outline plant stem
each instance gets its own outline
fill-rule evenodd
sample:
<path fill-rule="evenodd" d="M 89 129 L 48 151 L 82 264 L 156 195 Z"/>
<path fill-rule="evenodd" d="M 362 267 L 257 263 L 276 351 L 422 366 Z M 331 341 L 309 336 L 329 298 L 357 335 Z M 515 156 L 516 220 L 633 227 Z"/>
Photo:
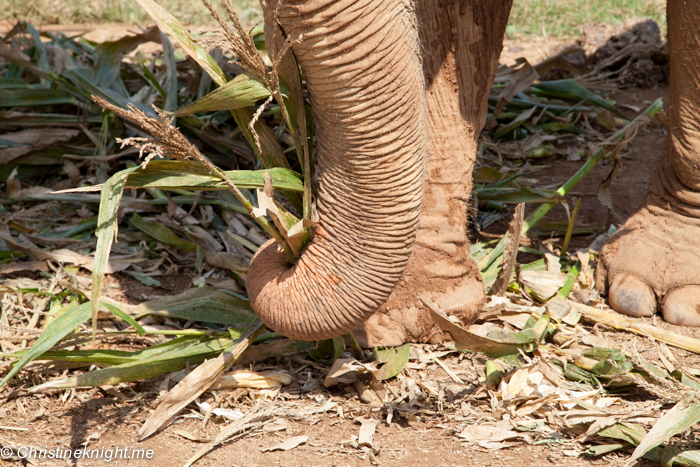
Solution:
<path fill-rule="evenodd" d="M 581 262 L 577 261 L 567 274 L 565 281 L 563 285 L 557 293 L 550 301 L 555 300 L 566 300 L 574 286 L 579 274 L 580 263 Z"/>
<path fill-rule="evenodd" d="M 575 201 L 575 206 L 572 213 L 562 246 L 561 251 L 561 256 L 565 255 L 574 229 L 577 218 L 578 212 L 580 205 L 581 199 L 577 198 Z"/>

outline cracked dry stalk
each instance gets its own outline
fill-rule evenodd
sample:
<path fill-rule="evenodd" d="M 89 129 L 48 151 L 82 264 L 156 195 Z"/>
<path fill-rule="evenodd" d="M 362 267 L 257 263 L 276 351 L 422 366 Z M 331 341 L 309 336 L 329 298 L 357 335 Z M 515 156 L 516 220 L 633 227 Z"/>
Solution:
<path fill-rule="evenodd" d="M 287 258 L 293 258 L 290 248 L 284 238 L 276 228 L 263 216 L 256 217 L 251 203 L 235 185 L 224 171 L 217 167 L 196 148 L 177 128 L 172 126 L 173 117 L 169 117 L 160 109 L 153 107 L 160 119 L 149 117 L 130 103 L 128 110 L 114 105 L 96 96 L 92 96 L 93 100 L 104 108 L 126 119 L 136 122 L 146 131 L 151 134 L 154 138 L 138 138 L 116 139 L 122 146 L 129 145 L 140 148 L 140 156 L 144 161 L 141 167 L 146 168 L 149 161 L 156 157 L 167 157 L 179 161 L 194 160 L 206 167 L 227 186 L 237 199 L 245 208 L 250 216 L 272 237 L 280 243 Z"/>
<path fill-rule="evenodd" d="M 260 429 L 266 425 L 280 418 L 296 418 L 298 416 L 281 406 L 274 404 L 266 406 L 258 403 L 249 410 L 244 416 L 227 427 L 223 428 L 219 434 L 206 446 L 199 451 L 188 460 L 184 467 L 188 467 L 192 465 L 208 453 L 222 445 L 240 438 L 247 434 Z"/>

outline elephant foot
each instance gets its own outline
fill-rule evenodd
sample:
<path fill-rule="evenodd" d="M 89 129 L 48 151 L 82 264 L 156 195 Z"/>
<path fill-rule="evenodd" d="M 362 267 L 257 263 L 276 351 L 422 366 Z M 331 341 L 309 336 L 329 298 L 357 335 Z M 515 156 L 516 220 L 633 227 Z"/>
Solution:
<path fill-rule="evenodd" d="M 459 271 L 460 275 L 456 277 L 436 276 L 434 269 L 432 274 L 426 275 L 424 267 L 421 274 L 411 267 L 399 282 L 386 304 L 368 320 L 351 332 L 363 348 L 372 348 L 378 346 L 396 346 L 408 342 L 439 343 L 451 340 L 449 335 L 442 332 L 433 321 L 419 297 L 423 297 L 435 303 L 449 315 L 457 316 L 463 323 L 471 323 L 476 319 L 485 299 L 485 293 L 476 263 L 468 259 L 465 266 L 448 268 L 454 272 Z"/>
<path fill-rule="evenodd" d="M 601 250 L 596 282 L 600 291 L 607 290 L 610 306 L 618 312 L 635 317 L 650 317 L 660 310 L 665 321 L 673 324 L 687 326 L 700 326 L 700 251 L 697 240 L 700 236 L 700 220 L 648 203 L 631 217 Z"/>

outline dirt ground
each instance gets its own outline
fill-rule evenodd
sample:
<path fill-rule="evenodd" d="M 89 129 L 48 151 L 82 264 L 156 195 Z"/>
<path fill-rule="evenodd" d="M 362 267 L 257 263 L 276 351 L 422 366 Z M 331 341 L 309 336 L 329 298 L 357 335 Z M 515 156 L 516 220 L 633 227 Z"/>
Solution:
<path fill-rule="evenodd" d="M 111 460 L 116 465 L 151 466 L 180 466 L 204 445 L 178 435 L 178 429 L 200 439 L 211 438 L 218 434 L 224 423 L 214 419 L 205 424 L 201 419 L 181 418 L 161 432 L 141 443 L 136 442 L 138 429 L 156 406 L 161 380 L 151 380 L 134 386 L 68 391 L 18 397 L 5 391 L 0 400 L 0 445 L 16 447 L 29 445 L 39 448 L 77 448 L 87 443 L 90 449 L 124 448 L 153 450 L 153 459 Z M 371 413 L 380 420 L 374 440 L 376 461 L 385 466 L 537 466 L 564 465 L 569 466 L 624 465 L 626 457 L 616 454 L 595 458 L 579 455 L 567 438 L 558 443 L 530 445 L 517 440 L 509 442 L 501 449 L 485 449 L 475 444 L 461 443 L 455 434 L 463 422 L 479 419 L 495 421 L 494 414 L 484 409 L 489 406 L 488 395 L 475 390 L 475 385 L 465 384 L 466 395 L 443 407 L 426 405 L 417 409 L 414 421 L 397 415 L 391 424 L 386 423 L 386 410 Z M 295 406 L 315 404 L 327 399 L 341 404 L 342 410 L 332 409 L 326 413 L 288 421 L 282 430 L 244 438 L 214 451 L 195 464 L 205 466 L 371 466 L 370 456 L 356 445 L 360 424 L 354 419 L 370 415 L 370 407 L 360 401 L 357 392 L 319 387 L 309 390 L 296 382 L 282 389 L 280 398 Z M 619 224 L 632 214 L 642 200 L 655 164 L 662 151 L 665 132 L 660 124 L 652 122 L 623 153 L 623 165 L 610 189 L 617 213 L 614 222 Z M 596 189 L 609 170 L 611 164 L 600 164 L 571 194 L 583 198 L 579 218 L 584 222 L 598 225 L 599 234 L 608 213 L 596 198 Z M 537 162 L 549 166 L 537 174 L 541 186 L 559 186 L 583 164 L 550 157 Z M 544 40 L 526 44 L 506 43 L 504 62 L 526 53 L 534 62 L 547 56 L 556 43 Z M 620 91 L 614 97 L 619 103 L 643 108 L 659 97 L 666 97 L 666 89 L 633 90 Z M 324 368 L 299 357 L 281 359 L 277 362 L 292 372 L 308 372 L 309 381 L 323 374 Z M 648 341 L 626 334 L 600 331 L 601 335 L 625 348 L 635 347 L 641 352 L 654 353 Z M 405 370 L 416 380 L 429 380 L 445 386 L 451 382 L 446 372 L 435 364 L 429 364 L 424 371 Z M 291 437 L 307 434 L 307 443 L 289 451 L 260 452 Z M 249 397 L 247 393 L 220 394 L 219 407 L 236 408 Z M 124 28 L 101 25 L 91 39 L 100 41 L 122 36 Z M 41 465 L 105 465 L 106 460 L 82 459 L 71 461 L 41 461 Z M 700 357 L 679 350 L 677 356 L 689 367 L 700 367 Z M 648 320 L 680 333 L 700 338 L 700 330 L 678 328 L 655 320 Z M 503 234 L 507 221 L 491 225 L 487 232 Z M 577 237 L 573 246 L 589 245 L 596 236 Z M 23 460 L 0 459 L 0 466 L 23 465 Z M 24 371 L 21 378 L 38 378 L 30 371 Z M 143 298 L 135 287 L 127 296 Z M 557 208 L 553 215 L 564 216 L 564 209 Z M 452 354 L 446 361 L 457 362 L 458 357 Z M 78 28 L 63 31 L 71 33 L 86 31 Z M 641 460 L 636 466 L 654 465 Z M 5 428 L 18 426 L 26 432 Z"/>

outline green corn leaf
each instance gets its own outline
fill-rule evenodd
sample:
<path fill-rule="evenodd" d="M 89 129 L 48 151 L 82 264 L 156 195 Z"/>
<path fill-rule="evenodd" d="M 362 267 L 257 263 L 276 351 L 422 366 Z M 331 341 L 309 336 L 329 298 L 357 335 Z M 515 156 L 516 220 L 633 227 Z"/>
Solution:
<path fill-rule="evenodd" d="M 96 332 L 96 321 L 105 269 L 108 261 L 111 249 L 112 241 L 116 239 L 118 230 L 118 219 L 117 214 L 119 205 L 126 183 L 129 174 L 135 171 L 139 167 L 135 167 L 121 171 L 109 178 L 102 188 L 100 200 L 100 204 L 96 234 L 97 240 L 93 263 L 91 296 L 92 308 L 93 332 Z"/>
<path fill-rule="evenodd" d="M 266 88 L 250 73 L 246 73 L 237 76 L 232 80 L 224 84 L 202 98 L 192 103 L 177 110 L 175 116 L 183 116 L 206 111 L 233 110 L 251 106 L 259 100 L 264 99 L 270 96 L 270 91 Z"/>
<path fill-rule="evenodd" d="M 312 349 L 309 353 L 311 357 L 321 361 L 332 362 L 342 357 L 342 356 L 346 349 L 344 341 L 340 336 L 335 338 L 318 341 L 315 349 Z"/>
<path fill-rule="evenodd" d="M 187 364 L 194 365 L 216 356 L 232 344 L 234 340 L 228 337 L 224 337 L 153 357 L 141 359 L 53 382 L 47 383 L 32 389 L 34 391 L 56 388 L 90 387 L 142 380 L 185 368 Z"/>
<path fill-rule="evenodd" d="M 62 126 L 67 125 L 74 126 L 87 123 L 98 124 L 102 122 L 101 116 L 92 116 L 74 115 L 50 113 L 27 113 L 13 112 L 8 115 L 0 115 L 0 122 L 9 123 L 20 126 L 51 125 L 57 125 Z M 0 96 L 0 101 L 4 102 Z M 0 85 L 0 93 L 2 92 Z"/>
<path fill-rule="evenodd" d="M 626 422 L 613 425 L 600 431 L 598 435 L 602 437 L 621 440 L 634 445 L 638 445 L 643 438 L 647 433 L 642 425 L 635 423 Z"/>
<path fill-rule="evenodd" d="M 163 52 L 166 71 L 166 75 L 165 90 L 166 96 L 164 105 L 164 109 L 169 112 L 176 112 L 178 105 L 178 86 L 177 65 L 172 44 L 165 34 L 161 33 L 160 36 L 163 47 Z"/>
<path fill-rule="evenodd" d="M 494 389 L 498 387 L 502 379 L 503 375 L 503 365 L 499 362 L 495 360 L 487 360 L 485 366 L 486 380 L 486 384 L 490 387 Z"/>
<path fill-rule="evenodd" d="M 134 361 L 133 352 L 109 350 L 72 350 L 68 351 L 46 351 L 34 360 L 43 361 L 55 361 L 78 362 L 89 364 L 112 365 L 117 365 Z M 13 358 L 20 358 L 26 355 L 27 351 L 19 351 L 14 353 L 2 356 Z"/>
<path fill-rule="evenodd" d="M 149 223 L 144 221 L 138 214 L 134 213 L 127 219 L 127 223 L 132 227 L 137 229 L 143 232 L 164 244 L 174 246 L 185 251 L 196 251 L 196 245 L 175 235 L 169 228 L 161 223 Z"/>
<path fill-rule="evenodd" d="M 132 316 L 138 319 L 149 314 L 209 323 L 215 323 L 233 325 L 246 325 L 256 318 L 248 301 L 227 291 L 214 289 L 210 287 L 201 287 L 188 290 L 176 295 L 154 300 L 137 305 L 122 305 L 122 309 Z"/>
<path fill-rule="evenodd" d="M 605 444 L 601 445 L 589 446 L 586 451 L 587 454 L 598 457 L 609 453 L 618 450 L 627 448 L 631 446 L 630 444 L 616 443 L 618 444 Z"/>
<path fill-rule="evenodd" d="M 209 190 L 224 190 L 228 189 L 221 180 L 211 174 L 207 168 L 195 162 L 169 161 L 151 161 L 145 170 L 137 168 L 127 177 L 126 188 L 154 188 L 170 190 L 188 189 Z M 274 168 L 265 170 L 253 171 L 244 170 L 225 172 L 236 186 L 242 189 L 247 188 L 264 188 L 265 173 L 269 173 L 272 181 L 273 188 L 284 191 L 303 192 L 303 183 L 300 174 L 289 169 L 279 168 Z"/>
<path fill-rule="evenodd" d="M 139 440 L 145 439 L 166 425 L 172 418 L 176 414 L 209 388 L 241 355 L 264 330 L 266 326 L 257 318 L 249 324 L 240 336 L 215 359 L 210 360 L 199 366 L 178 383 L 162 400 L 159 406 L 149 417 L 139 431 Z"/>
<path fill-rule="evenodd" d="M 577 105 L 572 107 L 548 103 L 537 102 L 521 99 L 516 97 L 507 104 L 506 108 L 521 109 L 528 109 L 534 107 L 541 109 L 546 109 L 555 114 L 565 114 L 570 113 L 574 109 L 583 113 L 589 113 L 594 111 L 592 107 Z M 497 119 L 499 121 L 515 118 L 519 113 L 513 112 L 502 112 Z M 488 97 L 489 107 L 498 103 L 498 96 L 492 95 Z"/>
<path fill-rule="evenodd" d="M 43 88 L 24 88 L 20 89 L 0 89 L 0 107 L 16 107 L 41 106 L 76 103 L 74 98 L 66 92 L 59 90 Z"/>
<path fill-rule="evenodd" d="M 119 365 L 139 361 L 145 361 L 149 359 L 161 357 L 173 352 L 180 351 L 208 341 L 214 340 L 219 337 L 203 336 L 183 336 L 135 352 L 108 350 L 71 350 L 47 351 L 35 360 L 48 361 L 62 361 L 92 363 L 104 365 Z M 25 350 L 21 350 L 10 354 L 2 355 L 11 358 L 21 358 L 29 351 Z"/>
<path fill-rule="evenodd" d="M 536 109 L 535 106 L 519 115 L 513 121 L 499 129 L 493 136 L 494 139 L 498 139 L 510 133 L 517 128 L 524 124 L 533 114 Z"/>
<path fill-rule="evenodd" d="M 94 82 L 94 78 L 90 69 L 82 68 L 76 68 L 78 69 L 66 70 L 60 76 L 66 78 L 79 91 L 81 95 L 89 98 L 91 96 L 98 96 L 116 106 L 123 108 L 127 108 L 130 102 L 127 98 L 111 89 L 101 87 Z M 144 105 L 139 102 L 132 102 L 136 107 L 149 115 L 154 115 L 153 109 L 148 106 Z"/>
<path fill-rule="evenodd" d="M 130 325 L 136 330 L 138 334 L 142 336 L 146 334 L 146 330 L 133 318 L 129 315 L 124 312 L 117 307 L 111 304 L 103 303 L 103 306 L 109 311 L 116 317 L 126 322 Z"/>
<path fill-rule="evenodd" d="M 503 173 L 495 169 L 485 166 L 474 169 L 472 175 L 475 183 L 495 183 L 503 179 L 504 175 Z"/>
<path fill-rule="evenodd" d="M 46 73 L 52 72 L 49 64 L 46 49 L 44 44 L 41 40 L 40 35 L 36 29 L 28 23 L 24 22 L 24 26 L 30 34 L 33 44 L 34 42 L 35 54 L 34 59 L 39 68 Z"/>
<path fill-rule="evenodd" d="M 31 87 L 25 80 L 17 78 L 5 78 L 0 81 L 0 90 L 11 89 L 23 89 Z"/>
<path fill-rule="evenodd" d="M 22 369 L 22 368 L 45 352 L 91 317 L 91 305 L 89 302 L 78 306 L 61 315 L 52 322 L 38 338 L 35 344 L 16 362 L 8 373 L 0 382 L 0 388 L 2 387 Z"/>

